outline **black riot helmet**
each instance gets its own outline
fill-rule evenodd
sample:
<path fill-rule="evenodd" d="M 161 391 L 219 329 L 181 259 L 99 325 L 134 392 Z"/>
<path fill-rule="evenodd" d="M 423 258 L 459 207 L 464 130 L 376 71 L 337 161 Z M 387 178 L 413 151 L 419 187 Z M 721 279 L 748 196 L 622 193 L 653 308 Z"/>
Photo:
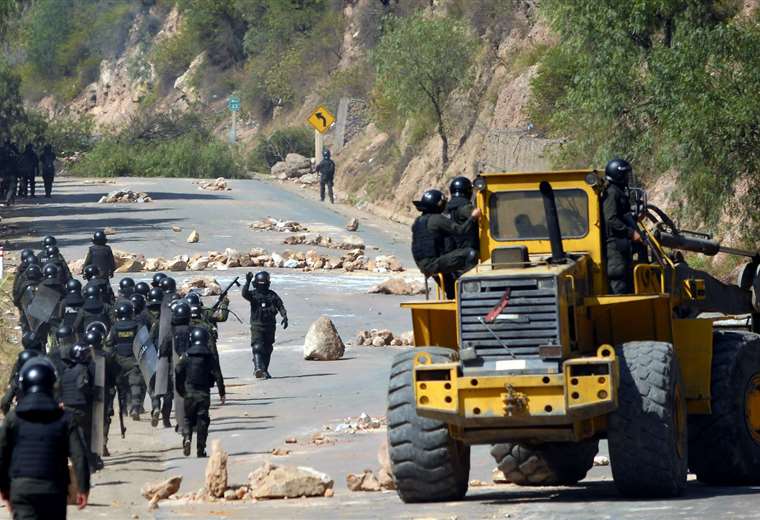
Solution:
<path fill-rule="evenodd" d="M 50 245 L 52 246 L 47 246 L 45 249 L 45 254 L 46 258 L 56 258 L 59 254 L 60 253 L 59 248 L 55 245 Z"/>
<path fill-rule="evenodd" d="M 55 264 L 49 263 L 44 266 L 43 271 L 43 275 L 45 279 L 57 279 L 59 275 L 59 267 Z"/>
<path fill-rule="evenodd" d="M 131 278 L 127 277 L 120 280 L 119 285 L 119 290 L 120 294 L 126 297 L 130 297 L 134 293 L 135 289 L 135 281 Z"/>
<path fill-rule="evenodd" d="M 122 302 L 117 306 L 116 311 L 116 318 L 120 320 L 129 320 L 133 318 L 134 314 L 134 308 L 131 302 Z"/>
<path fill-rule="evenodd" d="M 470 199 L 472 195 L 472 184 L 470 180 L 466 177 L 462 176 L 456 176 L 451 182 L 449 186 L 450 193 L 452 197 L 462 197 L 468 199 Z"/>
<path fill-rule="evenodd" d="M 607 180 L 613 183 L 624 187 L 628 185 L 630 175 L 632 172 L 632 167 L 628 162 L 622 159 L 616 158 L 607 163 L 605 170 L 605 176 Z"/>
<path fill-rule="evenodd" d="M 162 303 L 163 297 L 163 291 L 158 287 L 153 287 L 150 291 L 147 300 L 147 304 L 149 308 L 160 307 Z"/>
<path fill-rule="evenodd" d="M 170 277 L 166 276 L 160 280 L 160 286 L 164 293 L 172 292 L 176 291 L 176 281 Z"/>
<path fill-rule="evenodd" d="M 106 245 L 107 241 L 106 235 L 104 231 L 102 230 L 97 230 L 93 235 L 92 242 L 96 245 Z"/>
<path fill-rule="evenodd" d="M 61 325 L 56 332 L 56 339 L 61 340 L 67 339 L 73 337 L 74 333 L 73 328 L 67 325 Z"/>
<path fill-rule="evenodd" d="M 104 335 L 100 331 L 98 328 L 90 328 L 85 334 L 83 340 L 85 344 L 93 348 L 100 348 L 102 344 Z"/>
<path fill-rule="evenodd" d="M 256 289 L 265 290 L 270 287 L 271 281 L 269 273 L 265 271 L 257 272 L 254 278 L 253 284 Z"/>
<path fill-rule="evenodd" d="M 199 305 L 190 305 L 190 314 L 192 319 L 201 319 L 202 317 L 202 307 Z"/>
<path fill-rule="evenodd" d="M 172 311 L 172 324 L 177 325 L 185 325 L 189 323 L 191 310 L 189 305 L 184 301 L 179 301 Z"/>
<path fill-rule="evenodd" d="M 43 354 L 39 351 L 35 350 L 22 350 L 17 357 L 17 366 L 19 370 L 23 367 L 26 362 L 33 358 L 41 356 Z"/>
<path fill-rule="evenodd" d="M 329 149 L 324 149 L 323 154 L 323 159 L 329 160 L 331 157 L 331 153 Z"/>
<path fill-rule="evenodd" d="M 97 277 L 101 274 L 99 269 L 95 264 L 90 264 L 84 268 L 83 275 L 86 281 Z"/>
<path fill-rule="evenodd" d="M 27 280 L 35 282 L 35 281 L 39 281 L 43 279 L 43 274 L 41 269 L 39 265 L 33 264 L 26 267 L 25 273 Z"/>
<path fill-rule="evenodd" d="M 55 237 L 48 235 L 43 238 L 42 245 L 43 250 L 47 247 L 57 245 L 57 241 Z"/>
<path fill-rule="evenodd" d="M 20 259 L 23 261 L 30 257 L 35 256 L 34 251 L 30 248 L 24 248 L 20 253 Z"/>
<path fill-rule="evenodd" d="M 77 363 L 85 363 L 89 362 L 91 348 L 84 344 L 80 343 L 77 343 L 72 347 L 70 356 L 73 361 Z"/>
<path fill-rule="evenodd" d="M 193 327 L 190 332 L 190 340 L 192 344 L 199 344 L 207 346 L 209 341 L 209 334 L 208 330 L 202 327 Z"/>
<path fill-rule="evenodd" d="M 136 293 L 130 297 L 130 302 L 132 303 L 134 310 L 134 315 L 138 315 L 143 312 L 146 306 L 146 301 L 143 295 Z"/>
<path fill-rule="evenodd" d="M 44 346 L 42 342 L 42 339 L 37 333 L 30 331 L 23 333 L 22 340 L 22 347 L 26 350 L 36 350 L 40 352 L 44 350 Z"/>
<path fill-rule="evenodd" d="M 420 200 L 418 201 L 413 201 L 416 208 L 424 214 L 431 214 L 442 213 L 446 206 L 446 196 L 439 190 L 435 189 L 431 189 L 424 192 Z"/>
<path fill-rule="evenodd" d="M 163 273 L 159 272 L 153 275 L 151 285 L 155 288 L 160 288 L 161 280 L 167 277 L 167 275 Z"/>
<path fill-rule="evenodd" d="M 72 294 L 81 294 L 82 289 L 82 285 L 80 281 L 76 279 L 72 278 L 73 279 L 68 280 L 66 284 L 66 292 Z"/>
<path fill-rule="evenodd" d="M 108 331 L 106 326 L 103 322 L 99 321 L 95 321 L 90 323 L 87 327 L 86 332 L 95 331 L 101 335 L 101 340 L 107 336 Z"/>
<path fill-rule="evenodd" d="M 27 395 L 37 393 L 43 393 L 52 397 L 53 391 L 57 378 L 55 369 L 51 363 L 33 361 L 25 364 L 21 370 L 19 380 L 22 394 Z"/>
<path fill-rule="evenodd" d="M 191 307 L 194 306 L 201 306 L 202 304 L 201 298 L 199 294 L 196 292 L 190 291 L 185 297 L 185 299 Z"/>
<path fill-rule="evenodd" d="M 93 298 L 100 299 L 101 291 L 99 287 L 95 285 L 89 285 L 85 287 L 83 295 L 86 298 Z"/>
<path fill-rule="evenodd" d="M 25 271 L 27 268 L 32 265 L 41 266 L 41 262 L 39 258 L 35 255 L 33 255 L 28 257 L 22 261 L 22 266 Z"/>
<path fill-rule="evenodd" d="M 146 298 L 148 297 L 151 288 L 149 284 L 145 282 L 138 282 L 135 286 L 135 293 L 141 295 Z"/>

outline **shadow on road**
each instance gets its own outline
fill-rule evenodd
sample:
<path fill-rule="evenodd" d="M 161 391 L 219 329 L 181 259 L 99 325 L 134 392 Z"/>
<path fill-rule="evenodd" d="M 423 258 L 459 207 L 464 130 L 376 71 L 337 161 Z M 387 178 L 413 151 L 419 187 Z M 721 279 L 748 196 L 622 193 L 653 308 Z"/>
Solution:
<path fill-rule="evenodd" d="M 277 380 L 282 379 L 296 379 L 312 377 L 317 377 L 334 376 L 338 374 L 334 373 L 314 373 L 312 374 L 291 375 L 289 376 L 273 376 L 271 379 Z"/>

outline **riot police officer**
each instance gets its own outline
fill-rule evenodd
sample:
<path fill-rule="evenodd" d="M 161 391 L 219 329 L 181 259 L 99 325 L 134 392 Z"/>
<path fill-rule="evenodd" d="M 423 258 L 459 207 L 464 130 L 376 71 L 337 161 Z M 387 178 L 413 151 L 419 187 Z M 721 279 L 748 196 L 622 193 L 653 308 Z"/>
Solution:
<path fill-rule="evenodd" d="M 19 384 L 19 377 L 21 369 L 28 360 L 32 358 L 44 355 L 44 345 L 39 338 L 34 332 L 27 332 L 22 337 L 22 345 L 23 349 L 18 355 L 14 365 L 11 371 L 5 393 L 0 401 L 0 408 L 6 416 L 14 400 L 18 398 L 20 389 Z"/>
<path fill-rule="evenodd" d="M 161 286 L 161 280 L 168 277 L 165 273 L 158 272 L 153 275 L 153 276 L 151 280 L 151 286 L 154 288 L 160 288 Z"/>
<path fill-rule="evenodd" d="M 333 187 L 335 171 L 335 164 L 331 157 L 330 151 L 326 148 L 323 152 L 323 158 L 315 169 L 319 176 L 320 188 L 320 199 L 323 203 L 325 199 L 325 190 L 327 190 L 331 204 L 334 203 Z"/>
<path fill-rule="evenodd" d="M 62 323 L 68 326 L 73 327 L 76 317 L 84 302 L 84 298 L 82 296 L 82 286 L 80 281 L 73 278 L 66 283 L 66 293 L 62 301 L 63 312 Z"/>
<path fill-rule="evenodd" d="M 135 289 L 134 293 L 142 295 L 142 296 L 147 299 L 150 291 L 151 287 L 147 282 L 142 281 L 135 284 Z"/>
<path fill-rule="evenodd" d="M 113 275 L 116 269 L 115 260 L 111 248 L 107 244 L 107 238 L 104 231 L 101 230 L 94 232 L 92 240 L 93 244 L 89 249 L 86 257 L 84 263 L 85 268 L 90 265 L 94 265 L 98 267 L 98 277 L 105 279 L 110 279 Z"/>
<path fill-rule="evenodd" d="M 72 346 L 69 357 L 63 359 L 63 366 L 60 372 L 61 386 L 61 399 L 65 410 L 70 412 L 82 430 L 87 454 L 93 470 L 102 469 L 102 460 L 93 453 L 91 447 L 92 419 L 92 406 L 95 395 L 95 367 L 90 354 L 90 348 L 80 342 Z"/>
<path fill-rule="evenodd" d="M 52 246 L 57 246 L 57 240 L 54 236 L 50 235 L 46 235 L 42 240 L 40 253 L 36 254 L 41 263 L 47 255 L 47 247 Z"/>
<path fill-rule="evenodd" d="M 97 286 L 91 285 L 86 287 L 84 291 L 85 301 L 73 323 L 73 327 L 76 333 L 80 335 L 84 333 L 93 322 L 99 322 L 103 324 L 107 331 L 111 326 L 111 320 L 107 306 L 103 303 L 101 292 Z"/>
<path fill-rule="evenodd" d="M 210 421 L 209 411 L 210 405 L 210 391 L 218 377 L 212 353 L 208 347 L 209 334 L 207 330 L 195 326 L 190 333 L 191 345 L 177 364 L 175 378 L 178 391 L 183 398 L 184 412 L 184 418 L 182 426 L 183 442 L 183 452 L 185 456 L 189 456 L 191 451 L 193 427 L 197 432 L 197 444 L 196 453 L 198 457 L 206 457 L 205 449 Z"/>
<path fill-rule="evenodd" d="M 472 202 L 472 183 L 468 178 L 461 176 L 457 176 L 450 183 L 449 188 L 451 197 L 446 206 L 445 214 L 456 224 L 464 224 L 471 216 L 475 208 Z M 469 248 L 479 251 L 479 231 L 477 226 L 470 226 L 469 231 L 462 235 L 458 235 L 451 237 L 450 243 L 447 248 L 449 251 L 461 248 Z"/>
<path fill-rule="evenodd" d="M 87 282 L 84 287 L 83 291 L 86 291 L 88 287 L 92 286 L 96 287 L 101 294 L 103 302 L 111 306 L 115 301 L 115 296 L 108 279 L 103 277 L 98 265 L 91 264 L 83 268 L 83 274 L 84 278 Z"/>
<path fill-rule="evenodd" d="M 224 322 L 228 319 L 229 313 L 229 300 L 226 296 L 221 302 L 216 311 L 204 308 L 201 298 L 197 293 L 191 292 L 186 297 L 191 309 L 191 326 L 205 329 L 208 333 L 209 337 L 208 342 L 208 347 L 214 357 L 215 367 L 215 373 L 217 376 L 216 385 L 219 393 L 221 404 L 224 404 L 226 400 L 226 390 L 220 364 L 217 345 L 218 333 L 218 323 Z"/>
<path fill-rule="evenodd" d="M 43 278 L 42 271 L 35 258 L 33 262 L 30 260 L 28 267 L 24 270 L 23 280 L 17 289 L 17 293 L 14 299 L 17 303 L 16 305 L 19 310 L 20 322 L 21 328 L 23 332 L 31 330 L 32 325 L 27 314 L 27 308 L 32 301 L 39 285 Z"/>
<path fill-rule="evenodd" d="M 57 266 L 59 270 L 59 279 L 61 284 L 65 285 L 67 281 L 71 278 L 71 272 L 65 259 L 61 253 L 57 245 L 54 245 L 45 247 L 45 257 L 44 261 L 46 265 L 51 263 Z"/>
<path fill-rule="evenodd" d="M 0 492 L 4 500 L 9 502 L 15 519 L 66 519 L 69 478 L 68 459 L 72 461 L 78 487 L 77 502 L 79 509 L 86 508 L 90 486 L 90 471 L 82 432 L 69 413 L 61 409 L 53 394 L 56 381 L 56 372 L 51 364 L 32 360 L 23 366 L 19 380 L 23 395 L 17 407 L 6 416 L 0 431 Z"/>
<path fill-rule="evenodd" d="M 453 298 L 454 287 L 453 278 L 459 273 L 475 266 L 478 260 L 478 252 L 470 247 L 462 247 L 446 252 L 446 240 L 469 234 L 482 214 L 479 208 L 475 208 L 463 223 L 456 223 L 442 214 L 446 205 L 446 198 L 441 191 L 433 189 L 425 192 L 419 201 L 414 201 L 415 207 L 423 213 L 414 222 L 412 228 L 412 251 L 413 257 L 419 269 L 427 276 L 438 274 L 451 275 L 446 279 L 445 288 L 448 297 Z"/>
<path fill-rule="evenodd" d="M 134 319 L 134 308 L 130 302 L 121 302 L 116 309 L 116 320 L 113 325 L 106 343 L 106 350 L 113 355 L 113 359 L 118 367 L 118 377 L 114 382 L 117 389 L 121 409 L 127 410 L 131 418 L 135 421 L 140 421 L 140 408 L 141 384 L 142 376 L 133 351 L 133 347 L 139 325 Z"/>
<path fill-rule="evenodd" d="M 287 312 L 279 295 L 270 289 L 270 274 L 264 270 L 255 275 L 249 272 L 246 276 L 246 283 L 242 290 L 242 297 L 250 302 L 251 314 L 250 320 L 251 330 L 251 345 L 253 356 L 254 374 L 257 379 L 270 379 L 271 375 L 268 370 L 275 340 L 276 324 L 276 316 L 279 311 L 282 318 L 281 324 L 284 330 L 288 328 Z M 254 290 L 249 289 L 253 281 Z"/>
<path fill-rule="evenodd" d="M 640 242 L 641 238 L 635 227 L 631 212 L 631 207 L 627 192 L 628 180 L 632 170 L 631 166 L 627 161 L 620 159 L 612 159 L 605 167 L 605 177 L 608 182 L 602 197 L 603 225 L 606 247 L 606 268 L 610 294 L 625 294 L 631 292 L 632 280 L 632 242 Z"/>

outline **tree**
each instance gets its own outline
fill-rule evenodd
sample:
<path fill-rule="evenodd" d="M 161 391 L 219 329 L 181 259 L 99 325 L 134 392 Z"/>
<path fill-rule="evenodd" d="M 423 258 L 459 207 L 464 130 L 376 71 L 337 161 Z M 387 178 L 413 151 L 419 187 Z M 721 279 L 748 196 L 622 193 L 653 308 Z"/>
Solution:
<path fill-rule="evenodd" d="M 446 101 L 453 90 L 466 85 L 470 78 L 471 62 L 477 47 L 477 41 L 464 24 L 451 18 L 429 19 L 419 16 L 402 19 L 392 19 L 372 56 L 377 73 L 376 94 L 395 107 L 398 112 L 407 117 L 433 117 L 442 142 L 441 151 L 442 166 L 444 171 L 449 163 Z"/>
<path fill-rule="evenodd" d="M 23 122 L 25 117 L 22 99 L 20 93 L 20 79 L 13 72 L 8 65 L 0 60 L 0 142 L 4 141 L 12 136 L 13 130 L 19 123 Z"/>

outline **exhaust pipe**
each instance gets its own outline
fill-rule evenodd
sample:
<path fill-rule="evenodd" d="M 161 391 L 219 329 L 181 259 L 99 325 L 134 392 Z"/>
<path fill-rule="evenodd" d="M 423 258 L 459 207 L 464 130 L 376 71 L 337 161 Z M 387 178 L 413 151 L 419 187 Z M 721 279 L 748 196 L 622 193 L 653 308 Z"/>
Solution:
<path fill-rule="evenodd" d="M 567 260 L 563 247 L 555 199 L 553 189 L 550 183 L 546 181 L 541 181 L 539 188 L 542 195 L 546 221 L 549 234 L 552 255 L 550 261 L 552 263 L 563 263 Z"/>

